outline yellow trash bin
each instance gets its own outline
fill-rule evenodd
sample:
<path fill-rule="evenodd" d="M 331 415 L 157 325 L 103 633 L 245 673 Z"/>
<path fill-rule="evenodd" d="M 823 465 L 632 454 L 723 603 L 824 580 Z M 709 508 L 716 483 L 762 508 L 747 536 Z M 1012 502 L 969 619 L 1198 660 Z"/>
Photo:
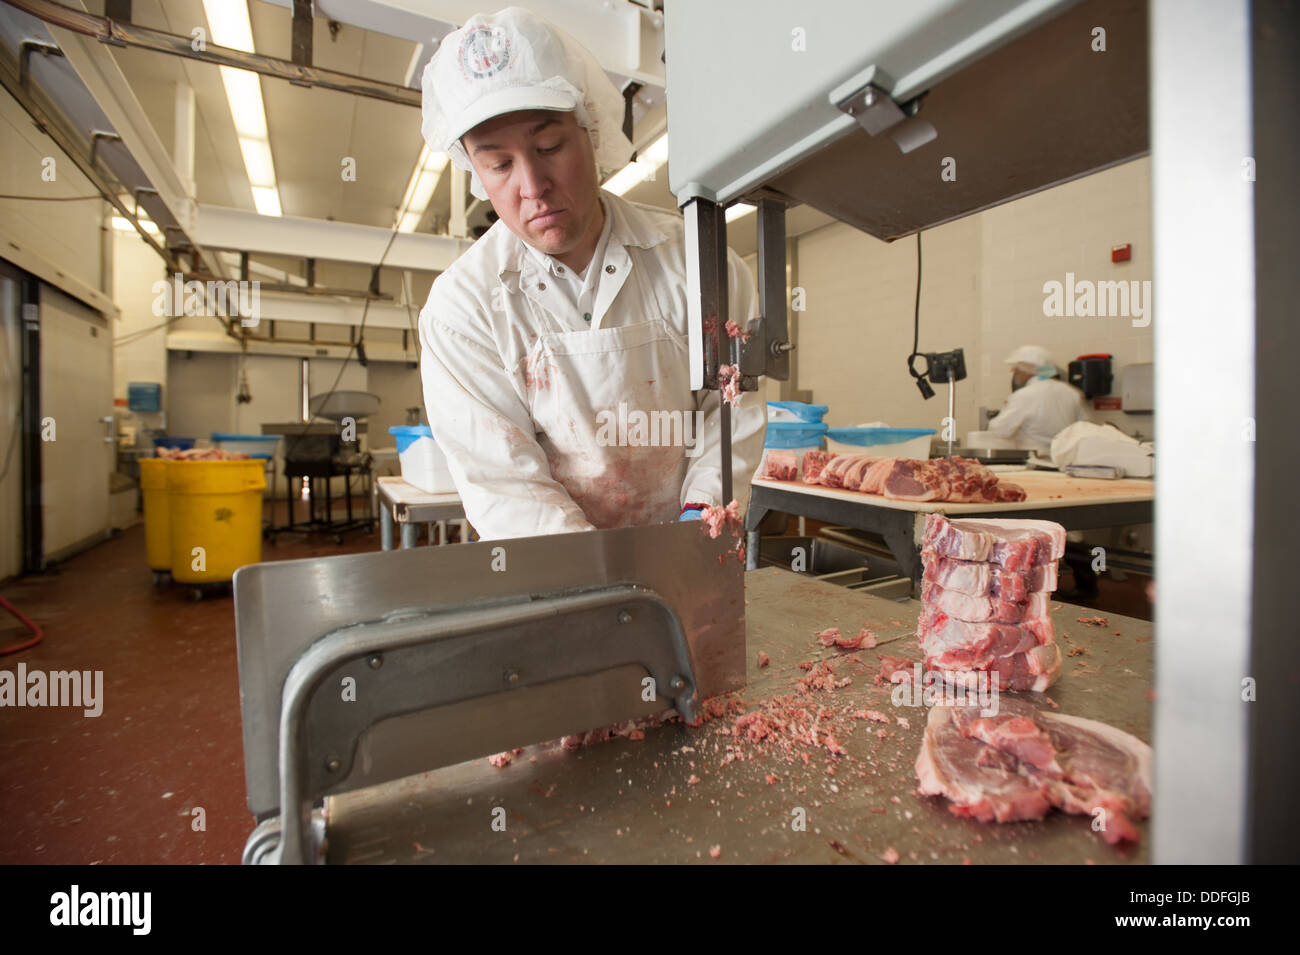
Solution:
<path fill-rule="evenodd" d="M 139 462 L 141 487 L 143 498 L 147 564 L 156 574 L 170 570 L 172 565 L 170 530 L 170 504 L 167 485 L 167 470 L 171 462 L 161 458 L 141 458 Z"/>
<path fill-rule="evenodd" d="M 264 462 L 258 459 L 225 461 L 175 461 L 167 471 L 170 502 L 170 533 L 171 575 L 179 583 L 205 583 L 231 580 L 237 568 L 261 561 L 263 497 L 265 487 Z"/>

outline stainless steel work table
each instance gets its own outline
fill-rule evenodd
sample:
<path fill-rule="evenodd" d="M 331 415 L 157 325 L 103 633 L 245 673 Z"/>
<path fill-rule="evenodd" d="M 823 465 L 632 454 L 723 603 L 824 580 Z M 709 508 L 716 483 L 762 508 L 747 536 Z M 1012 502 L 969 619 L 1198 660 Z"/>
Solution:
<path fill-rule="evenodd" d="M 1091 817 L 1053 812 L 1040 822 L 985 824 L 951 816 L 943 798 L 917 796 L 913 765 L 923 737 L 926 709 L 891 705 L 891 687 L 874 686 L 879 654 L 918 658 L 913 632 L 919 604 L 889 602 L 775 568 L 746 573 L 748 687 L 739 695 L 752 706 L 767 698 L 793 693 L 800 661 L 834 660 L 837 674 L 853 677 L 850 686 L 814 694 L 825 706 L 874 709 L 890 717 L 891 725 L 859 720 L 841 742 L 848 756 L 813 755 L 807 765 L 765 756 L 720 767 L 734 717 L 715 719 L 694 730 L 678 723 L 646 730 L 642 742 L 616 738 L 568 752 L 553 742 L 529 747 L 502 770 L 482 759 L 329 799 L 329 861 L 344 863 L 708 863 L 710 846 L 721 846 L 720 862 L 877 863 L 891 846 L 905 863 L 1107 863 L 1149 861 L 1148 823 L 1140 823 L 1142 843 L 1124 848 L 1109 847 L 1091 828 Z M 1104 721 L 1150 741 L 1151 623 L 1112 615 L 1104 628 L 1075 622 L 1094 611 L 1053 602 L 1053 616 L 1065 661 L 1060 681 L 1046 693 L 1065 713 Z M 814 634 L 832 625 L 851 635 L 866 625 L 889 643 L 857 653 L 822 649 Z M 806 809 L 806 832 L 791 829 L 794 809 Z M 504 809 L 505 831 L 493 830 L 494 809 Z M 757 652 L 770 655 L 770 667 L 757 668 Z M 824 772 L 828 760 L 836 765 L 835 777 Z"/>
<path fill-rule="evenodd" d="M 415 546 L 420 524 L 439 524 L 445 536 L 445 522 L 451 520 L 464 520 L 465 514 L 459 495 L 455 492 L 433 493 L 420 490 L 399 477 L 385 476 L 376 479 L 376 489 L 381 517 L 381 549 L 392 550 L 394 545 L 394 524 L 400 525 L 400 547 L 406 549 Z"/>
<path fill-rule="evenodd" d="M 1058 472 L 1025 470 L 1000 473 L 999 477 L 1022 486 L 1028 495 L 1026 501 L 986 504 L 900 501 L 871 494 L 793 482 L 754 479 L 745 522 L 747 533 L 747 559 L 749 570 L 758 566 L 759 524 L 771 510 L 882 534 L 903 575 L 913 580 L 913 596 L 918 595 L 921 572 L 919 545 L 928 513 L 941 513 L 953 518 L 986 517 L 1051 520 L 1071 531 L 1146 523 L 1153 521 L 1154 481 L 1147 479 L 1108 480 L 1071 477 Z"/>

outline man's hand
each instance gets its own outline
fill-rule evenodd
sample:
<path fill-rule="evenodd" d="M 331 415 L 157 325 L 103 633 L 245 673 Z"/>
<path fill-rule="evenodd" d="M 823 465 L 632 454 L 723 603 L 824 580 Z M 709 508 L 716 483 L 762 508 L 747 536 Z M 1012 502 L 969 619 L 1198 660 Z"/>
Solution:
<path fill-rule="evenodd" d="M 692 521 L 696 521 L 700 520 L 702 511 L 706 505 L 698 504 L 687 504 L 679 516 L 678 522 Z"/>

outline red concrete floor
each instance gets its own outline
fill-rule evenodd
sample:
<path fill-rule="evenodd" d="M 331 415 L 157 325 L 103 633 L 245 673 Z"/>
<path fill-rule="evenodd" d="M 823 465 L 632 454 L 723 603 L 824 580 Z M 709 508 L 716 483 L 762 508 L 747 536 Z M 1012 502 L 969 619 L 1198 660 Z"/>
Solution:
<path fill-rule="evenodd" d="M 67 561 L 49 574 L 12 579 L 0 586 L 0 594 L 45 630 L 44 641 L 29 649 L 0 657 L 0 668 L 15 672 L 22 661 L 29 670 L 103 670 L 103 712 L 94 719 L 73 707 L 2 708 L 0 716 L 0 863 L 133 864 L 237 863 L 255 820 L 246 809 L 233 600 L 228 591 L 193 602 L 186 587 L 171 585 L 155 588 L 146 562 L 143 525 L 139 525 Z M 264 546 L 264 561 L 378 550 L 377 532 L 350 531 L 340 547 L 330 537 L 280 534 L 276 546 Z M 22 641 L 28 632 L 0 607 L 0 649 Z M 193 831 L 195 806 L 206 812 L 206 831 Z"/>

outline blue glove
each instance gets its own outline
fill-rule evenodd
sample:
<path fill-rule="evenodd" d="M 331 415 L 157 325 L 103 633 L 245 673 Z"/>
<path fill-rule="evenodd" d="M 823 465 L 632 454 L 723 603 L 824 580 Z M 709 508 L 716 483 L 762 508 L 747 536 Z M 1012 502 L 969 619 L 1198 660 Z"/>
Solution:
<path fill-rule="evenodd" d="M 703 505 L 688 505 L 679 516 L 678 522 L 697 521 L 701 519 Z"/>

